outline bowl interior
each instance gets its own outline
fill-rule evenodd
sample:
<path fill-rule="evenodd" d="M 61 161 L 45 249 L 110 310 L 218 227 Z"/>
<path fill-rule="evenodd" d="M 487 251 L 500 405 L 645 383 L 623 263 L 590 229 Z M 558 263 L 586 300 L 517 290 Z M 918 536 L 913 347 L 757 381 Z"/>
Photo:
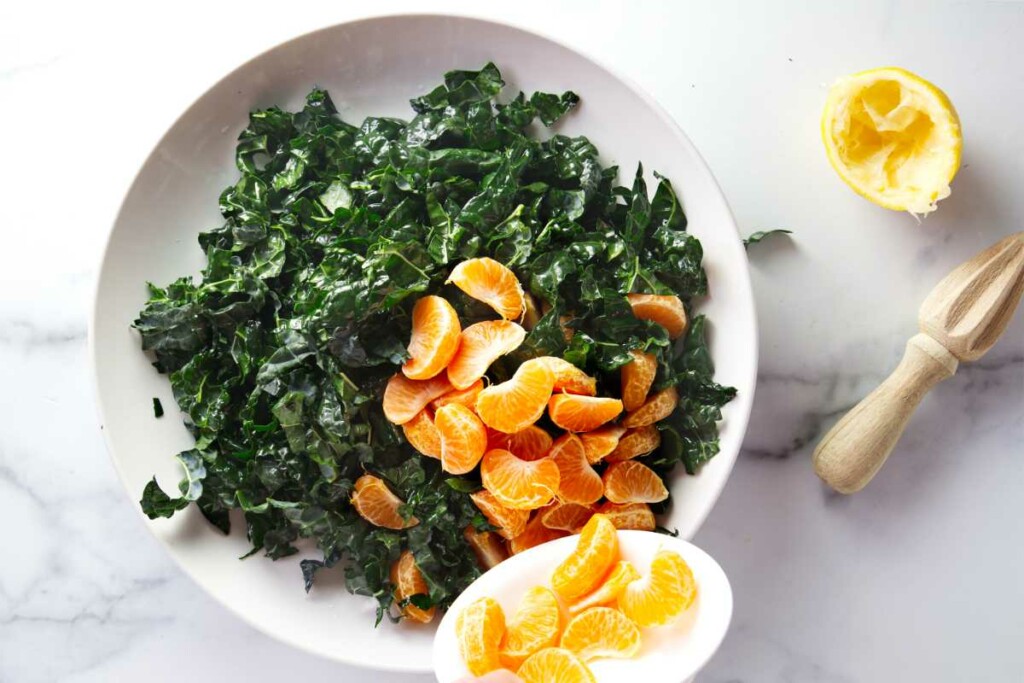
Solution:
<path fill-rule="evenodd" d="M 756 326 L 745 255 L 727 205 L 707 168 L 685 136 L 653 101 L 602 67 L 558 43 L 510 26 L 460 17 L 417 15 L 385 17 L 335 26 L 297 38 L 256 57 L 217 83 L 181 116 L 150 155 L 127 194 L 111 234 L 99 275 L 91 338 L 102 424 L 114 462 L 130 497 L 137 501 L 146 482 L 155 475 L 168 492 L 181 476 L 172 455 L 192 444 L 174 409 L 162 420 L 153 419 L 152 397 L 159 397 L 166 408 L 175 407 L 167 379 L 152 368 L 130 325 L 146 299 L 145 282 L 164 284 L 185 273 L 198 274 L 204 258 L 195 240 L 198 232 L 220 224 L 217 202 L 220 191 L 238 177 L 232 158 L 236 138 L 252 109 L 274 105 L 295 109 L 314 85 L 327 88 L 345 120 L 358 124 L 366 114 L 411 117 L 408 98 L 427 92 L 446 70 L 496 62 L 509 84 L 507 90 L 575 90 L 583 101 L 559 128 L 562 133 L 588 135 L 602 151 L 605 163 L 618 163 L 627 179 L 638 162 L 669 177 L 681 195 L 692 231 L 703 241 L 712 294 L 700 307 L 709 317 L 718 381 L 738 387 L 740 396 L 725 409 L 721 453 L 695 477 L 677 476 L 670 484 L 676 503 L 664 524 L 692 537 L 712 507 L 732 467 L 746 427 L 756 372 Z M 432 628 L 373 626 L 373 600 L 347 595 L 340 579 L 325 579 L 305 596 L 296 556 L 273 563 L 258 557 L 238 561 L 249 547 L 240 524 L 227 540 L 208 525 L 194 508 L 172 519 L 145 522 L 184 570 L 220 601 L 256 627 L 291 644 L 337 660 L 380 669 L 430 671 Z"/>

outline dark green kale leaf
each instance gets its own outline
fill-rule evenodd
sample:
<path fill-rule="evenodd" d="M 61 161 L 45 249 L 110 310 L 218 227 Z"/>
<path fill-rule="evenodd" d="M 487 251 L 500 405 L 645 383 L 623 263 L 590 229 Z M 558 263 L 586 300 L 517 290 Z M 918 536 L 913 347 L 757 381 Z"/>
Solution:
<path fill-rule="evenodd" d="M 792 231 L 785 229 L 772 229 L 774 230 L 760 231 L 756 231 L 743 240 L 745 247 L 758 243 L 768 237 L 775 235 L 788 234 L 792 234 Z"/>
<path fill-rule="evenodd" d="M 154 477 L 146 486 L 140 502 L 143 511 L 151 520 L 162 517 L 169 518 L 177 511 L 183 509 L 189 505 L 190 501 L 182 497 L 172 499 L 160 488 Z"/>

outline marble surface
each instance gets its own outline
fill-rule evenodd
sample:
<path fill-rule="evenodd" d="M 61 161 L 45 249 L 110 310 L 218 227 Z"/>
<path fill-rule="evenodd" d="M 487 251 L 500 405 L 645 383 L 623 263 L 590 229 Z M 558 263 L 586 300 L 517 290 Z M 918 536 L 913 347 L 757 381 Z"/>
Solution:
<path fill-rule="evenodd" d="M 720 559 L 737 591 L 733 629 L 701 682 L 1010 681 L 1024 674 L 1024 553 L 1019 524 L 1024 507 L 1024 315 L 982 361 L 966 367 L 927 397 L 892 459 L 869 489 L 849 499 L 828 493 L 811 471 L 809 455 L 822 430 L 878 382 L 898 361 L 921 299 L 951 267 L 998 238 L 1022 227 L 1024 162 L 1024 59 L 1024 4 L 1013 2 L 906 3 L 900 2 L 799 3 L 521 2 L 509 3 L 378 2 L 373 11 L 465 10 L 547 32 L 603 60 L 650 90 L 680 122 L 713 168 L 745 233 L 780 226 L 796 231 L 793 239 L 764 243 L 751 257 L 762 335 L 761 372 L 750 431 L 733 476 L 696 542 Z M 306 31 L 367 13 L 364 3 L 176 3 L 168 5 L 38 2 L 0 4 L 0 121 L 4 139 L 0 178 L 0 388 L 0 681 L 340 680 L 415 683 L 431 678 L 376 675 L 319 660 L 271 640 L 240 622 L 184 577 L 144 528 L 115 477 L 98 430 L 86 351 L 87 318 L 100 247 L 134 171 L 175 116 L 220 75 L 270 45 Z M 816 126 L 827 82 L 847 72 L 893 63 L 918 71 L 944 87 L 959 109 L 966 137 L 963 167 L 940 211 L 919 225 L 912 217 L 880 210 L 852 194 L 827 167 Z"/>

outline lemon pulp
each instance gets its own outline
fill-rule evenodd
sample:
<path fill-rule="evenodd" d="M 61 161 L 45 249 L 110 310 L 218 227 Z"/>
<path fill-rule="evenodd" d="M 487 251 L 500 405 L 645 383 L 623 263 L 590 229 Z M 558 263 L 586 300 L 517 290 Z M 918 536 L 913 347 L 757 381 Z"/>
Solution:
<path fill-rule="evenodd" d="M 959 167 L 962 144 L 959 120 L 953 105 L 942 91 L 927 81 L 903 69 L 887 67 L 863 72 L 841 79 L 830 89 L 822 120 L 822 134 L 829 161 L 845 182 L 861 195 L 886 208 L 924 214 L 935 210 L 937 202 L 950 195 L 950 184 Z"/>

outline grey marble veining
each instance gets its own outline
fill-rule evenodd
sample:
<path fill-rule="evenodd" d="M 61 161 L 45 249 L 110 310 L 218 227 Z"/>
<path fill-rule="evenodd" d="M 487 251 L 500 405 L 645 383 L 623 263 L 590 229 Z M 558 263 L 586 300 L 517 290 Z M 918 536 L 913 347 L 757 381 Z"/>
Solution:
<path fill-rule="evenodd" d="M 1024 3 L 935 3 L 925 11 L 912 3 L 642 3 L 510 3 L 473 9 L 563 38 L 640 82 L 678 118 L 714 170 L 745 233 L 769 227 L 791 227 L 795 235 L 750 250 L 761 329 L 761 371 L 750 429 L 732 479 L 696 541 L 721 561 L 735 586 L 736 610 L 731 634 L 700 680 L 706 683 L 857 683 L 871 681 L 1012 681 L 1024 674 L 1024 573 L 1019 521 L 1024 515 L 1024 319 L 1019 316 L 990 354 L 939 385 L 923 403 L 890 461 L 869 488 L 850 498 L 831 493 L 816 479 L 808 461 L 817 438 L 897 365 L 922 297 L 952 266 L 1023 225 L 1024 138 L 1022 134 Z M 225 5 L 177 6 L 154 23 L 151 8 L 19 3 L 0 8 L 0 102 L 4 102 L 0 284 L 0 670 L 3 683 L 121 681 L 328 680 L 424 683 L 431 678 L 375 675 L 311 657 L 259 634 L 235 618 L 182 574 L 141 524 L 107 457 L 95 413 L 85 340 L 96 264 L 118 204 L 139 163 L 174 116 L 220 74 L 270 44 L 369 9 L 323 3 L 298 12 L 268 14 Z M 883 63 L 903 64 L 939 81 L 958 106 L 966 136 L 964 164 L 949 199 L 923 223 L 873 207 L 849 192 L 827 167 L 816 135 L 824 84 L 843 74 Z M 70 149 L 81 155 L 82 167 L 55 177 L 54 158 Z M 393 9 L 451 8 L 440 2 L 400 2 Z"/>

